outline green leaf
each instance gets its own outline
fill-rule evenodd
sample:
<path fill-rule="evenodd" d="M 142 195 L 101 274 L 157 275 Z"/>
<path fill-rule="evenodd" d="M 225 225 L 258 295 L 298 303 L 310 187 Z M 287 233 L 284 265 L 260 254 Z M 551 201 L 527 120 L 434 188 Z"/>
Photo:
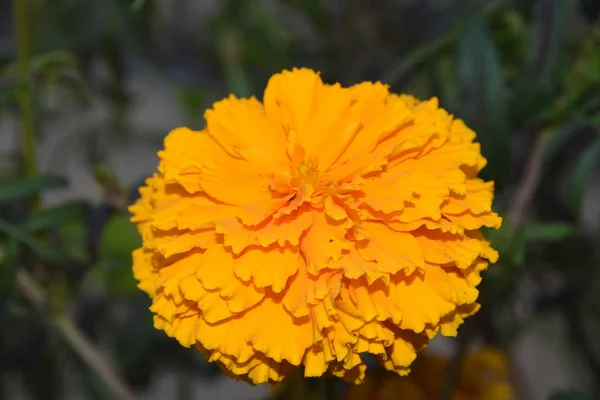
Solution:
<path fill-rule="evenodd" d="M 590 400 L 593 398 L 583 391 L 574 389 L 570 390 L 559 390 L 555 392 L 549 396 L 549 400 Z"/>
<path fill-rule="evenodd" d="M 88 249 L 87 236 L 87 227 L 85 219 L 72 219 L 60 225 L 57 229 L 60 240 L 66 253 L 71 259 L 79 261 L 83 263 L 88 263 L 90 256 Z"/>
<path fill-rule="evenodd" d="M 54 207 L 37 210 L 30 215 L 21 225 L 22 228 L 30 232 L 53 227 L 57 227 L 74 220 L 83 219 L 85 216 L 85 203 L 79 202 L 73 202 L 64 204 Z"/>
<path fill-rule="evenodd" d="M 448 55 L 442 55 L 437 62 L 433 64 L 438 82 L 438 83 L 442 90 L 440 97 L 441 103 L 443 107 L 452 113 L 461 112 L 457 110 L 457 106 L 460 102 L 460 85 L 455 76 L 455 58 Z"/>
<path fill-rule="evenodd" d="M 545 151 L 544 158 L 544 163 L 551 163 L 562 153 L 564 148 L 576 137 L 576 134 L 581 132 L 582 124 L 571 122 L 553 132 Z"/>
<path fill-rule="evenodd" d="M 4 243 L 0 243 L 0 303 L 2 300 L 2 295 L 7 294 L 12 292 L 14 285 L 15 272 L 16 264 L 15 266 L 18 247 L 18 243 L 14 240 L 9 240 Z"/>
<path fill-rule="evenodd" d="M 140 12 L 147 2 L 147 0 L 134 0 L 131 5 L 130 7 L 130 11 L 133 13 L 135 13 Z"/>
<path fill-rule="evenodd" d="M 113 331 L 115 335 L 116 353 L 117 360 L 123 374 L 129 381 L 136 385 L 140 385 L 145 384 L 150 377 L 152 370 L 152 365 L 154 338 L 155 331 L 151 315 L 145 311 L 151 306 L 151 302 L 146 294 L 136 289 L 136 294 L 130 297 L 128 303 L 130 317 L 126 322 L 113 327 Z"/>
<path fill-rule="evenodd" d="M 37 176 L 31 177 L 23 178 L 0 184 L 0 204 L 29 197 L 40 193 L 46 190 L 60 188 L 67 186 L 67 181 L 61 178 L 46 176 Z"/>
<path fill-rule="evenodd" d="M 583 201 L 591 175 L 594 169 L 600 161 L 600 136 L 586 149 L 582 153 L 573 171 L 568 191 L 569 204 L 572 210 L 578 214 L 580 214 Z"/>
<path fill-rule="evenodd" d="M 133 251 L 141 245 L 141 239 L 136 228 L 129 220 L 129 216 L 121 214 L 115 214 L 109 219 L 104 228 L 101 236 L 99 250 L 99 259 L 102 261 L 122 261 L 131 262 L 131 255 Z"/>
<path fill-rule="evenodd" d="M 250 79 L 244 68 L 243 52 L 244 44 L 244 39 L 241 35 L 239 30 L 235 27 L 225 26 L 218 30 L 218 48 L 225 75 L 225 79 L 229 90 L 239 97 L 246 97 L 252 94 L 251 84 Z"/>
<path fill-rule="evenodd" d="M 454 24 L 453 28 L 444 33 L 427 43 L 420 45 L 411 53 L 407 55 L 403 55 L 397 62 L 391 64 L 394 66 L 386 73 L 381 81 L 390 85 L 394 85 L 409 73 L 454 43 L 460 36 L 465 26 L 469 26 L 472 21 L 484 20 L 495 14 L 502 4 L 502 2 L 493 0 L 487 2 L 473 13 L 468 13 L 468 15 L 460 21 Z"/>
<path fill-rule="evenodd" d="M 544 0 L 535 2 L 535 21 L 531 26 L 529 35 L 528 56 L 527 63 L 517 81 L 512 104 L 512 111 L 516 120 L 524 120 L 544 109 L 555 99 L 554 94 L 563 82 L 574 60 L 570 52 L 570 45 L 569 40 L 573 31 L 571 27 L 574 3 L 562 0 Z"/>
<path fill-rule="evenodd" d="M 555 242 L 563 240 L 578 234 L 578 229 L 573 224 L 558 222 L 550 222 L 548 223 L 532 223 L 527 225 L 526 232 L 526 237 L 528 241 L 532 241 Z"/>
<path fill-rule="evenodd" d="M 0 232 L 2 232 L 27 246 L 41 258 L 44 260 L 57 265 L 68 263 L 68 259 L 64 254 L 48 243 L 43 242 L 39 240 L 20 227 L 11 224 L 0 218 Z"/>
<path fill-rule="evenodd" d="M 474 129 L 478 131 L 483 153 L 489 161 L 488 167 L 483 172 L 485 178 L 494 179 L 500 187 L 507 181 L 508 164 L 510 159 L 509 144 L 510 122 L 508 112 L 508 102 L 509 94 L 497 50 L 492 40 L 488 29 L 483 20 L 472 21 L 466 29 L 460 39 L 458 46 L 458 70 L 461 81 L 464 85 L 463 92 L 468 101 L 462 107 L 461 114 Z"/>
<path fill-rule="evenodd" d="M 492 245 L 500 254 L 500 262 L 511 269 L 517 269 L 524 266 L 527 246 L 526 233 L 526 224 L 522 224 L 513 231 L 506 223 L 499 230 L 491 229 L 486 229 L 486 237 L 491 241 Z"/>

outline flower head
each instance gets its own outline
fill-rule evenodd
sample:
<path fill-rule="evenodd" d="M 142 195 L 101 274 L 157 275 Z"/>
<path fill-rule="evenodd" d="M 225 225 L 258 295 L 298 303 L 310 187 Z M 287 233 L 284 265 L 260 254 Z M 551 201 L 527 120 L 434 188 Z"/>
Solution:
<path fill-rule="evenodd" d="M 500 226 L 501 220 L 491 209 L 494 183 L 481 181 L 476 175 L 486 165 L 473 131 L 438 107 L 437 99 L 421 102 L 409 96 L 391 94 L 384 84 L 366 82 L 348 88 L 323 83 L 318 73 L 304 68 L 273 75 L 267 86 L 262 103 L 255 98 L 241 99 L 232 96 L 216 103 L 205 114 L 205 130 L 174 129 L 166 138 L 158 170 L 140 190 L 141 198 L 130 208 L 144 243 L 133 255 L 133 271 L 141 289 L 151 295 L 155 326 L 175 338 L 185 347 L 194 346 L 233 377 L 256 383 L 281 380 L 302 364 L 307 377 L 329 373 L 360 383 L 366 371 L 360 353 L 374 353 L 387 369 L 406 375 L 417 353 L 435 334 L 454 335 L 463 318 L 475 312 L 481 271 L 498 256 L 477 229 Z"/>

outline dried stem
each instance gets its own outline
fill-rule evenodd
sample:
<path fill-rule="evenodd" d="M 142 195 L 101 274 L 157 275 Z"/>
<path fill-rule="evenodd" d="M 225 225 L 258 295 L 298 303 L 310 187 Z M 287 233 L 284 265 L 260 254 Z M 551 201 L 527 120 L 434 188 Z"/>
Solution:
<path fill-rule="evenodd" d="M 57 330 L 74 351 L 101 380 L 111 392 L 114 398 L 120 400 L 135 400 L 135 395 L 119 377 L 113 370 L 108 362 L 102 354 L 80 331 L 67 313 L 63 313 L 51 319 Z M 21 270 L 17 270 L 16 275 L 16 284 L 21 293 L 40 309 L 44 309 L 47 303 L 45 293 L 35 280 L 28 272 Z"/>
<path fill-rule="evenodd" d="M 547 147 L 549 144 L 551 135 L 550 131 L 544 131 L 538 137 L 525 170 L 523 177 L 516 189 L 514 200 L 508 214 L 508 221 L 510 229 L 514 230 L 522 224 L 528 212 L 529 207 L 537 189 L 542 173 L 544 157 Z"/>
<path fill-rule="evenodd" d="M 516 189 L 514 200 L 508 212 L 508 220 L 509 228 L 512 232 L 519 227 L 524 221 L 527 215 L 534 196 L 542 176 L 544 159 L 545 154 L 551 138 L 551 132 L 547 130 L 540 133 L 535 143 L 529 159 L 523 176 Z M 511 379 L 518 399 L 526 399 L 530 398 L 530 391 L 517 362 L 511 357 L 509 358 Z"/>
<path fill-rule="evenodd" d="M 17 69 L 19 78 L 19 83 L 16 93 L 20 112 L 22 149 L 22 155 L 25 166 L 25 171 L 28 176 L 34 176 L 36 172 L 35 131 L 35 113 L 33 89 L 33 85 L 31 73 L 30 25 L 28 6 L 30 0 L 13 0 L 12 4 L 13 12 L 13 18 L 15 26 Z"/>

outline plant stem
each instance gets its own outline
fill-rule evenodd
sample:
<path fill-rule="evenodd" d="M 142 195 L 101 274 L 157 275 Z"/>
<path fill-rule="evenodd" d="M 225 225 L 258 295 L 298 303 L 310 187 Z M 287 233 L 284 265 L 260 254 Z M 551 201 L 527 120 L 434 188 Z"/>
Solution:
<path fill-rule="evenodd" d="M 27 176 L 34 176 L 36 172 L 35 129 L 35 117 L 33 87 L 31 72 L 30 23 L 28 6 L 30 0 L 13 0 L 12 3 L 14 24 L 16 43 L 16 57 L 19 80 L 19 84 L 17 90 L 17 101 L 19 106 L 21 127 L 22 153 L 23 161 L 25 165 L 25 171 Z"/>
<path fill-rule="evenodd" d="M 523 177 L 516 190 L 516 194 L 508 214 L 508 222 L 512 230 L 517 229 L 525 220 L 542 175 L 544 158 L 547 148 L 550 143 L 551 135 L 551 131 L 543 131 L 537 138 L 523 175 Z"/>
<path fill-rule="evenodd" d="M 83 361 L 101 380 L 111 392 L 114 399 L 123 400 L 134 400 L 135 396 L 127 386 L 114 371 L 111 367 L 109 363 L 98 349 L 81 332 L 68 314 L 62 313 L 51 319 L 56 329 L 73 350 Z M 30 301 L 40 309 L 44 310 L 47 305 L 47 299 L 45 293 L 32 276 L 27 272 L 21 269 L 16 271 L 16 285 L 20 292 Z"/>
<path fill-rule="evenodd" d="M 336 391 L 337 380 L 335 378 L 329 377 L 324 379 L 324 399 L 327 400 L 337 400 Z"/>

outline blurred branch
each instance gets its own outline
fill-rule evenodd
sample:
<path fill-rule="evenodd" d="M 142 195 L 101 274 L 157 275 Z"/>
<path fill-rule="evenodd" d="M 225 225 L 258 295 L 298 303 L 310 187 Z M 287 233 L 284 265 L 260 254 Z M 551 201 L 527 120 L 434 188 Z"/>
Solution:
<path fill-rule="evenodd" d="M 507 213 L 508 217 L 509 230 L 514 231 L 524 222 L 537 189 L 543 172 L 543 166 L 546 150 L 550 142 L 551 135 L 551 131 L 547 130 L 539 134 L 532 150 L 522 179 L 517 186 L 513 203 Z M 515 389 L 518 399 L 527 399 L 531 398 L 527 383 L 523 378 L 518 362 L 509 354 L 510 370 L 511 380 Z"/>
<path fill-rule="evenodd" d="M 16 48 L 16 54 L 19 79 L 22 83 L 17 89 L 17 99 L 20 111 L 23 154 L 26 174 L 33 177 L 36 173 L 35 132 L 35 124 L 34 101 L 30 64 L 30 26 L 28 5 L 30 0 L 13 0 L 12 4 L 13 12 L 13 18 L 15 26 Z"/>
<path fill-rule="evenodd" d="M 525 218 L 541 178 L 546 150 L 550 142 L 551 131 L 543 131 L 537 139 L 526 167 L 525 172 L 521 181 L 518 185 L 515 191 L 516 192 L 513 203 L 508 213 L 508 223 L 512 231 L 521 225 Z"/>
<path fill-rule="evenodd" d="M 122 400 L 134 400 L 135 396 L 123 381 L 118 377 L 100 351 L 82 334 L 68 314 L 62 313 L 52 319 L 53 324 L 64 339 L 71 347 L 74 351 L 103 382 L 111 392 L 115 399 Z M 39 308 L 44 309 L 47 302 L 45 293 L 32 276 L 27 272 L 19 269 L 16 273 L 16 285 L 23 295 Z"/>

